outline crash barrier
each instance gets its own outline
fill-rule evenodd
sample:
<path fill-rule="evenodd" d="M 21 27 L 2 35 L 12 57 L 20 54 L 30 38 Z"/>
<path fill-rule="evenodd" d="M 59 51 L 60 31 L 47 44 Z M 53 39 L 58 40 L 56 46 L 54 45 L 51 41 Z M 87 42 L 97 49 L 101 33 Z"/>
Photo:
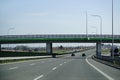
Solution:
<path fill-rule="evenodd" d="M 103 56 L 97 57 L 99 56 L 94 55 L 94 59 L 95 58 L 100 60 L 97 60 L 108 65 L 118 67 L 116 68 L 120 68 L 120 57 L 119 56 L 115 56 L 114 59 L 110 56 Z M 101 60 L 103 61 L 100 61 Z M 105 62 L 104 63 L 104 61 L 105 61 Z"/>
<path fill-rule="evenodd" d="M 0 53 L 0 57 L 15 57 L 28 56 L 40 56 L 51 55 L 47 53 L 39 53 L 35 52 L 37 53 L 33 52 L 17 52 L 5 51 L 1 51 Z"/>

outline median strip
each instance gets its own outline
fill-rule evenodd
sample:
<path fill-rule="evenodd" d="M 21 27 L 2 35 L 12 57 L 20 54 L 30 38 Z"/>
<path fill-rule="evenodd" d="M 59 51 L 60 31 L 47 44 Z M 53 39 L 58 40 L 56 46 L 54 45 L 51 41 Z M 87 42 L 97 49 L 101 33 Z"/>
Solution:
<path fill-rule="evenodd" d="M 0 58 L 0 63 L 4 63 L 13 62 L 21 61 L 30 60 L 43 59 L 47 58 L 51 58 L 51 56 L 31 56 L 33 57 L 27 56 L 29 57 L 4 57 Z"/>

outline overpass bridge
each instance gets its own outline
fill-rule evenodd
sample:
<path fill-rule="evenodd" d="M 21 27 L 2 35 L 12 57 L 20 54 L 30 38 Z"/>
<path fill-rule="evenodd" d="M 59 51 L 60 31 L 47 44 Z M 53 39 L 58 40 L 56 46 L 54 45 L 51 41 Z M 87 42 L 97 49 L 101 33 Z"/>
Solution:
<path fill-rule="evenodd" d="M 70 42 L 75 43 L 73 42 L 80 43 L 84 43 L 82 42 L 87 43 L 96 43 L 97 55 L 101 55 L 101 43 L 111 43 L 112 41 L 112 35 L 101 35 L 103 36 L 99 35 L 95 35 L 89 34 L 90 35 L 82 34 L 51 34 L 47 35 L 48 34 L 44 35 L 0 35 L 0 51 L 1 49 L 1 44 L 10 44 L 25 43 L 46 43 L 46 49 L 48 53 L 52 53 L 52 43 L 69 43 L 67 42 L 72 43 Z M 114 35 L 114 42 L 116 43 L 120 43 L 120 35 Z"/>

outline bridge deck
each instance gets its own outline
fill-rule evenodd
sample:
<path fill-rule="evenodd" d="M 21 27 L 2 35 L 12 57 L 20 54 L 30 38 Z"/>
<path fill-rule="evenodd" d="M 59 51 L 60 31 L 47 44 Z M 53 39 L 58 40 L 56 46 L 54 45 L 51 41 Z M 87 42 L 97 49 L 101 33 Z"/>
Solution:
<path fill-rule="evenodd" d="M 85 36 L 87 35 L 72 34 L 67 35 L 69 34 L 64 35 L 64 34 L 62 35 L 4 35 L 0 36 L 0 44 L 15 43 L 38 43 L 53 42 L 86 42 L 91 43 L 91 42 L 93 43 L 101 41 L 105 43 L 111 43 L 112 41 L 112 35 L 101 35 L 103 36 L 99 35 L 91 35 Z M 116 43 L 120 43 L 120 35 L 114 35 L 114 42 Z"/>

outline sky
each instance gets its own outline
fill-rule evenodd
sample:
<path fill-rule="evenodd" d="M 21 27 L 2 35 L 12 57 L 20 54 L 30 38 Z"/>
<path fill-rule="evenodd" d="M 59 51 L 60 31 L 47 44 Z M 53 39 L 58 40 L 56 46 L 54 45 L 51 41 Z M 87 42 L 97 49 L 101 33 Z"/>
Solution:
<path fill-rule="evenodd" d="M 98 17 L 90 16 L 93 15 L 98 15 L 102 17 L 102 33 L 105 34 L 112 34 L 112 26 L 111 7 L 111 1 L 113 0 L 0 0 L 0 35 L 22 35 L 41 34 L 86 34 L 86 13 L 87 11 L 88 19 L 88 34 L 100 34 L 100 20 Z M 120 35 L 120 11 L 120 0 L 114 0 L 114 34 Z"/>
<path fill-rule="evenodd" d="M 86 13 L 87 11 L 88 21 L 88 34 L 100 34 L 100 19 L 91 15 L 98 15 L 102 17 L 102 34 L 112 34 L 112 4 L 112 0 L 0 0 L 0 35 L 26 35 L 45 34 L 86 34 Z M 119 35 L 120 35 L 120 11 L 120 0 L 114 0 L 114 34 Z M 60 43 L 62 44 L 54 44 L 53 46 L 63 45 L 66 46 L 74 45 L 77 46 L 84 45 L 84 46 L 89 44 L 77 44 L 79 43 L 73 44 L 75 43 L 67 44 L 69 43 L 64 44 Z M 27 44 L 30 46 L 37 46 L 35 45 L 41 46 L 45 46 L 45 44 Z M 21 44 L 24 45 L 28 45 L 26 44 Z M 11 43 L 12 47 L 14 44 L 12 45 Z"/>

